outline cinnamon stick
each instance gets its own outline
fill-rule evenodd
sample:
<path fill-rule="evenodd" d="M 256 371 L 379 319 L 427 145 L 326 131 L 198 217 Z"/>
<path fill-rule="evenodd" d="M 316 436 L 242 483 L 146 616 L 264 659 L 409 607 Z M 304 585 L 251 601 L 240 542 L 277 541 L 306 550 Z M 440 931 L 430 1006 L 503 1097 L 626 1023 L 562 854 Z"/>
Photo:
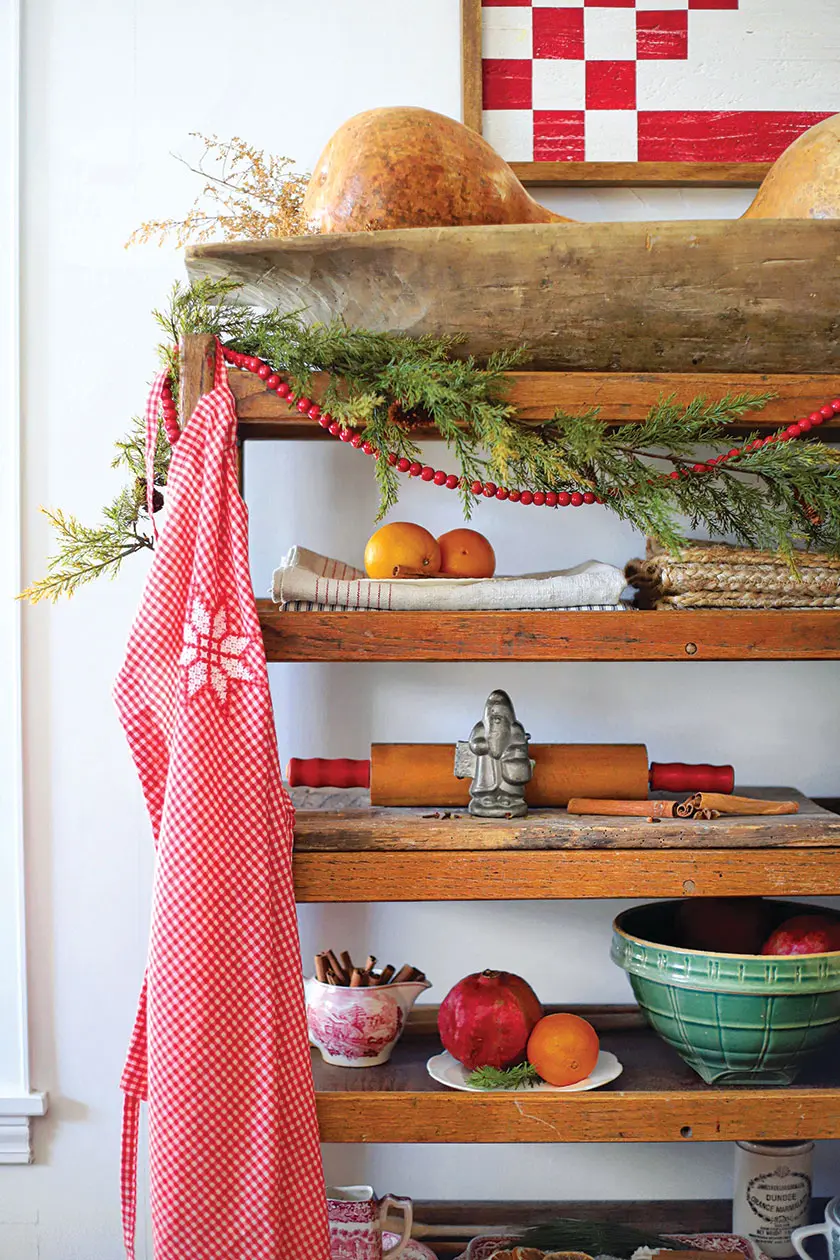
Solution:
<path fill-rule="evenodd" d="M 352 973 L 354 966 L 350 953 L 346 950 L 341 952 L 339 956 L 343 968 L 348 974 Z"/>
<path fill-rule="evenodd" d="M 383 968 L 381 972 L 375 978 L 374 982 L 377 986 L 386 985 L 391 982 L 396 970 L 394 966 L 389 964 Z"/>
<path fill-rule="evenodd" d="M 327 983 L 328 969 L 325 956 L 322 952 L 315 955 L 315 969 L 316 979 L 321 983 Z"/>
<path fill-rule="evenodd" d="M 578 815 L 623 816 L 637 816 L 659 818 L 669 818 L 674 816 L 677 802 L 673 800 L 603 800 L 587 798 L 573 798 L 568 803 L 567 810 L 569 814 Z"/>
<path fill-rule="evenodd" d="M 367 973 L 372 972 L 375 966 L 377 961 L 376 957 L 369 954 L 362 970 Z"/>
<path fill-rule="evenodd" d="M 800 808 L 796 801 L 775 801 L 705 792 L 696 794 L 690 798 L 690 803 L 695 810 L 711 809 L 718 811 L 721 815 L 748 816 L 796 814 Z"/>
<path fill-rule="evenodd" d="M 367 974 L 357 967 L 353 968 L 350 980 L 350 988 L 368 987 L 369 982 Z"/>
<path fill-rule="evenodd" d="M 396 973 L 391 981 L 392 984 L 407 983 L 414 979 L 416 970 L 414 967 L 408 964 L 404 964 Z"/>
<path fill-rule="evenodd" d="M 350 975 L 344 969 L 332 950 L 326 950 L 325 955 L 331 969 L 337 978 L 338 982 L 343 985 L 348 985 L 350 980 Z"/>

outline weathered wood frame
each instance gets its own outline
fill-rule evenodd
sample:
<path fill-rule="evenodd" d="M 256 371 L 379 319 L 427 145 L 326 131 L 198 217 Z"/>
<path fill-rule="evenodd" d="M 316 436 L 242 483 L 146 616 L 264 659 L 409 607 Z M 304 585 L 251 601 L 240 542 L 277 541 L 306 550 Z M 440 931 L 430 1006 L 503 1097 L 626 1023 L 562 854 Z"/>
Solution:
<path fill-rule="evenodd" d="M 604 187 L 626 185 L 641 187 L 669 187 L 692 186 L 715 187 L 757 187 L 770 169 L 771 163 L 731 162 L 535 162 L 510 162 L 512 170 L 525 186 L 575 186 Z M 481 0 L 461 0 L 462 42 L 462 107 L 464 124 L 482 134 Z"/>

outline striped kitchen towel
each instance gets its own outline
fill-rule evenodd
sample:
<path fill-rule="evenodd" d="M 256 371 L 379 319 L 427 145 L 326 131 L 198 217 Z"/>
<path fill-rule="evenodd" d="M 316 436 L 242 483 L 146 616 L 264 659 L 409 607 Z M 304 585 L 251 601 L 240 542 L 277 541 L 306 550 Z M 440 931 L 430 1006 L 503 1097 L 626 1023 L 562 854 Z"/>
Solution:
<path fill-rule="evenodd" d="M 295 545 L 285 557 L 273 576 L 272 599 L 282 605 L 304 602 L 316 608 L 337 608 L 353 610 L 467 610 L 564 609 L 587 607 L 623 608 L 620 601 L 626 582 L 623 572 L 615 566 L 591 560 L 567 570 L 518 576 L 475 579 L 422 578 L 418 579 L 369 580 L 363 571 L 341 561 L 323 556 Z"/>

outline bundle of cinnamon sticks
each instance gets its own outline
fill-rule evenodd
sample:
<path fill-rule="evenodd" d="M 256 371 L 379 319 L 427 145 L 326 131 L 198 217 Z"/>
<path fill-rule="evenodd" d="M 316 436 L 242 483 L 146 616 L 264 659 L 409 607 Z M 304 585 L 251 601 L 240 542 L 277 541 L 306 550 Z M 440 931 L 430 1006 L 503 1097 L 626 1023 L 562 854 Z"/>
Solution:
<path fill-rule="evenodd" d="M 315 954 L 315 974 L 318 981 L 330 985 L 348 987 L 379 987 L 384 985 L 426 981 L 426 975 L 411 964 L 404 964 L 398 971 L 391 963 L 376 972 L 377 958 L 370 954 L 362 967 L 354 964 L 349 951 L 343 951 L 337 955 L 332 949 Z"/>
<path fill-rule="evenodd" d="M 698 792 L 682 802 L 674 800 L 597 800 L 586 798 L 574 798 L 568 802 L 568 813 L 578 815 L 639 816 L 656 819 L 677 817 L 682 819 L 709 820 L 725 816 L 759 816 L 793 814 L 798 812 L 799 806 L 797 801 L 775 801 L 708 792 Z"/>

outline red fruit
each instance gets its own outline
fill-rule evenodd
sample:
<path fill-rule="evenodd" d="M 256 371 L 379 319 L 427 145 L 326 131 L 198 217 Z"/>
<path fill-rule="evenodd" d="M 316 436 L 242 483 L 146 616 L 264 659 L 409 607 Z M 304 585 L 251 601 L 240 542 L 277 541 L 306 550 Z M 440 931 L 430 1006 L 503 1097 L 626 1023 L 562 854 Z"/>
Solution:
<path fill-rule="evenodd" d="M 488 970 L 465 977 L 452 988 L 441 1004 L 438 1019 L 439 1032 L 444 1048 L 470 1071 L 482 1066 L 505 1068 L 523 1061 L 531 1032 L 543 1015 L 542 1007 L 535 993 L 524 979 L 511 973 Z"/>
<path fill-rule="evenodd" d="M 840 951 L 840 920 L 817 914 L 802 914 L 788 919 L 775 929 L 766 941 L 761 952 L 765 955 L 802 955 Z"/>
<path fill-rule="evenodd" d="M 722 898 L 713 897 L 688 899 L 679 906 L 677 920 L 678 943 L 688 949 L 720 953 L 747 954 L 759 954 L 768 932 L 767 905 L 759 898 Z"/>

